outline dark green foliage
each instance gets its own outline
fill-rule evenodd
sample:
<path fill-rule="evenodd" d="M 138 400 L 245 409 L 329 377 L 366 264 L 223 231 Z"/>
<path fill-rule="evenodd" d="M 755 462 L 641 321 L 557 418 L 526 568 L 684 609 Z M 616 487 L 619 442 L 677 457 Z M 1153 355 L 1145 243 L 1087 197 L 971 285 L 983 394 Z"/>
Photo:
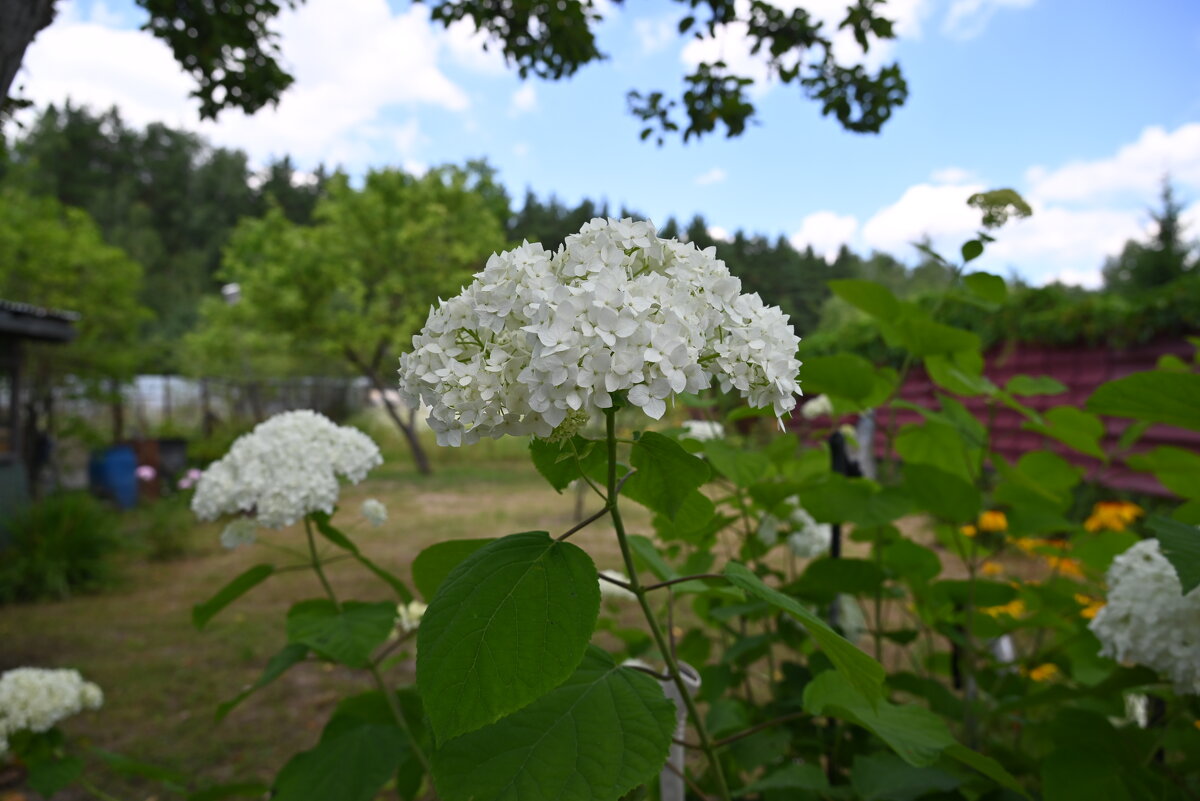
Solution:
<path fill-rule="evenodd" d="M 1176 201 L 1170 181 L 1164 178 L 1161 196 L 1161 209 L 1150 213 L 1155 229 L 1149 242 L 1128 241 L 1120 254 L 1107 260 L 1103 272 L 1106 289 L 1118 291 L 1142 290 L 1167 285 L 1185 275 L 1193 274 L 1200 263 L 1200 252 L 1195 244 L 1187 241 L 1181 218 L 1184 207 Z"/>
<path fill-rule="evenodd" d="M 72 492 L 54 495 L 34 505 L 10 519 L 8 525 L 11 536 L 8 546 L 0 550 L 0 603 L 64 598 L 102 588 L 113 578 L 110 556 L 119 546 L 116 516 L 95 499 L 85 493 Z"/>

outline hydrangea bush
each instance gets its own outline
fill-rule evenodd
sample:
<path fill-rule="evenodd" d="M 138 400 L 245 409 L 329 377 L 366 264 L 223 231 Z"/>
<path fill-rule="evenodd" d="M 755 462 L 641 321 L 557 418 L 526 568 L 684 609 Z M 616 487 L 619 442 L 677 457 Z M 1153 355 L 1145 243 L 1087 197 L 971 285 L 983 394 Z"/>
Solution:
<path fill-rule="evenodd" d="M 782 314 L 745 294 L 713 253 L 658 237 L 649 223 L 595 219 L 554 254 L 530 243 L 493 257 L 461 295 L 437 304 L 401 362 L 400 388 L 410 404 L 425 403 L 439 443 L 461 446 L 485 437 L 529 434 L 532 463 L 556 492 L 582 482 L 600 507 L 566 529 L 436 542 L 410 564 L 413 589 L 334 526 L 339 477 L 357 481 L 379 458 L 372 447 L 328 422 L 266 423 L 200 482 L 198 513 L 303 523 L 309 551 L 303 565 L 256 564 L 194 611 L 198 626 L 281 569 L 309 568 L 321 593 L 290 608 L 286 642 L 251 689 L 222 706 L 221 715 L 300 661 L 317 659 L 359 670 L 372 688 L 337 705 L 316 745 L 288 762 L 272 785 L 275 801 L 366 801 L 387 792 L 409 801 L 627 801 L 681 799 L 960 799 L 964 801 L 1189 798 L 1199 793 L 1194 598 L 1200 579 L 1195 502 L 1169 518 L 1110 501 L 1082 504 L 1083 471 L 1063 455 L 1071 450 L 1104 462 L 1102 414 L 1134 421 L 1120 446 L 1126 456 L 1150 422 L 1200 428 L 1200 408 L 1153 398 L 1200 398 L 1195 365 L 1130 376 L 1100 388 L 1084 409 L 1051 406 L 1062 385 L 1024 375 L 1000 388 L 983 375 L 978 339 L 865 281 L 831 282 L 834 293 L 872 317 L 909 357 L 900 372 L 845 355 L 797 360 L 797 339 Z M 965 396 L 1016 409 L 1052 446 L 1007 464 L 992 448 L 995 431 L 965 410 Z M 842 427 L 872 408 L 887 458 L 875 477 L 849 476 Z M 903 427 L 888 421 L 898 388 L 918 364 L 937 386 L 939 407 Z M 343 599 L 323 569 L 333 559 L 355 559 L 394 597 L 371 603 Z M 953 290 L 986 309 L 1006 290 L 1000 277 L 960 273 L 992 238 L 982 232 L 966 246 Z M 623 569 L 601 571 L 571 537 L 604 520 L 610 526 Z M 1179 453 L 1148 451 L 1127 460 L 1199 499 Z M 774 434 L 774 422 L 796 407 L 801 368 L 806 392 L 821 398 L 793 433 Z M 325 432 L 327 449 L 304 450 L 303 464 L 276 455 L 307 447 L 298 425 Z M 676 428 L 664 419 L 669 405 L 704 409 L 707 421 Z M 750 403 L 724 412 L 696 394 L 720 389 Z M 390 669 L 415 653 L 416 685 L 395 687 Z M 365 503 L 360 513 L 387 534 L 404 525 Z M 648 509 L 648 525 L 627 528 L 621 508 L 631 502 Z M 587 438 L 583 422 L 601 417 L 603 436 Z"/>

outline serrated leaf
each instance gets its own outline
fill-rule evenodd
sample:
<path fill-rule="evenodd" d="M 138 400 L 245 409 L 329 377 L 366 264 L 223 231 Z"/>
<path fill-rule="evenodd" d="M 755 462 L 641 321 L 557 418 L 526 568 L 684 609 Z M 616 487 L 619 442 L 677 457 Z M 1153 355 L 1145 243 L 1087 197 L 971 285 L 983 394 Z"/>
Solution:
<path fill-rule="evenodd" d="M 1049 410 L 1043 414 L 1045 423 L 1041 425 L 1026 421 L 1022 427 L 1050 437 L 1082 453 L 1107 461 L 1107 457 L 1099 443 L 1105 432 L 1104 424 L 1097 416 L 1070 406 L 1059 406 Z"/>
<path fill-rule="evenodd" d="M 637 473 L 628 480 L 623 491 L 625 495 L 655 511 L 674 519 L 687 497 L 710 478 L 710 467 L 701 459 L 689 453 L 673 440 L 655 432 L 645 432 L 632 447 L 631 462 Z"/>
<path fill-rule="evenodd" d="M 913 463 L 905 463 L 903 469 L 906 493 L 916 502 L 919 508 L 949 522 L 958 523 L 973 522 L 979 514 L 982 504 L 982 497 L 978 488 L 959 477 L 933 466 Z"/>
<path fill-rule="evenodd" d="M 1032 377 L 1028 375 L 1021 374 L 1013 377 L 1005 385 L 1005 391 L 1013 395 L 1024 396 L 1056 395 L 1066 392 L 1067 388 L 1064 384 L 1049 376 Z"/>
<path fill-rule="evenodd" d="M 962 777 L 953 775 L 934 766 L 916 767 L 908 764 L 894 754 L 886 752 L 871 754 L 861 754 L 855 757 L 851 770 L 851 784 L 862 801 L 912 801 L 929 793 L 947 792 L 962 784 Z"/>
<path fill-rule="evenodd" d="M 1200 431 L 1200 374 L 1150 371 L 1133 374 L 1104 384 L 1097 388 L 1087 402 L 1087 409 L 1093 413 L 1162 423 Z"/>
<path fill-rule="evenodd" d="M 830 785 L 827 777 L 819 765 L 807 763 L 805 764 L 789 764 L 740 789 L 735 793 L 735 797 L 757 794 L 770 790 L 799 790 L 820 793 L 828 791 Z"/>
<path fill-rule="evenodd" d="M 852 522 L 857 525 L 867 527 L 886 524 L 908 513 L 913 507 L 911 499 L 899 488 L 882 488 L 876 483 L 867 479 L 845 477 L 839 474 L 828 474 L 821 481 L 810 484 L 802 493 L 802 502 L 807 511 L 818 521 L 831 523 Z"/>
<path fill-rule="evenodd" d="M 770 468 L 770 461 L 766 454 L 756 451 L 749 451 L 738 449 L 723 440 L 712 440 L 704 444 L 704 454 L 715 469 L 739 487 L 747 487 L 765 476 Z"/>
<path fill-rule="evenodd" d="M 323 657 L 354 668 L 365 668 L 369 665 L 372 652 L 385 641 L 395 626 L 396 606 L 391 602 L 368 603 L 348 601 L 339 606 L 329 599 L 314 599 L 296 603 L 289 611 L 287 619 L 288 642 L 307 646 Z"/>
<path fill-rule="evenodd" d="M 408 745 L 402 730 L 394 723 L 356 721 L 351 724 L 334 716 L 316 748 L 298 754 L 287 763 L 277 777 L 272 801 L 371 801 L 396 771 L 407 752 Z"/>
<path fill-rule="evenodd" d="M 437 740 L 442 742 L 488 724 L 530 703 L 569 677 L 583 657 L 597 619 L 600 600 L 596 567 L 589 556 L 571 543 L 553 541 L 545 531 L 505 536 L 475 551 L 450 572 L 431 601 L 418 631 L 417 684 Z"/>
<path fill-rule="evenodd" d="M 551 442 L 538 438 L 532 438 L 529 443 L 530 454 L 535 467 L 557 492 L 562 493 L 571 483 L 585 474 L 590 475 L 597 469 L 603 469 L 606 458 L 604 449 L 596 441 L 588 440 L 577 435 L 559 442 Z"/>
<path fill-rule="evenodd" d="M 882 285 L 866 280 L 849 279 L 829 281 L 827 284 L 833 293 L 851 305 L 877 318 L 886 319 L 894 317 L 900 308 L 900 303 L 892 292 Z"/>
<path fill-rule="evenodd" d="M 421 551 L 413 561 L 411 570 L 414 584 L 427 603 L 432 600 L 437 590 L 450 572 L 474 552 L 494 541 L 496 537 L 476 539 L 450 540 L 434 544 Z"/>
<path fill-rule="evenodd" d="M 964 276 L 964 282 L 970 292 L 985 301 L 997 304 L 1003 303 L 1007 296 L 1007 288 L 1006 283 L 1002 277 L 984 272 L 976 272 Z M 979 243 L 978 252 L 982 254 L 983 244 Z M 965 253 L 966 244 L 964 245 L 964 257 Z"/>
<path fill-rule="evenodd" d="M 270 564 L 258 564 L 241 573 L 205 602 L 195 605 L 192 611 L 192 621 L 195 628 L 201 629 L 225 607 L 263 582 L 274 573 L 275 567 Z"/>
<path fill-rule="evenodd" d="M 860 402 L 871 396 L 876 386 L 876 369 L 870 362 L 858 355 L 846 353 L 836 355 L 805 358 L 803 369 L 804 390 L 806 395 L 814 395 L 825 394 Z"/>
<path fill-rule="evenodd" d="M 260 782 L 236 782 L 212 786 L 187 795 L 187 801 L 221 801 L 228 798 L 263 798 L 271 789 Z"/>
<path fill-rule="evenodd" d="M 1200 585 L 1200 528 L 1160 516 L 1152 516 L 1147 520 L 1147 524 L 1159 541 L 1162 553 L 1175 569 L 1181 584 L 1183 594 L 1186 595 Z"/>
<path fill-rule="evenodd" d="M 829 603 L 839 594 L 855 595 L 871 593 L 881 588 L 884 578 L 882 570 L 874 563 L 863 559 L 823 557 L 812 561 L 798 579 L 788 586 L 789 593 L 820 603 Z"/>
<path fill-rule="evenodd" d="M 1200 455 L 1195 452 L 1174 447 L 1161 446 L 1149 452 L 1130 456 L 1126 462 L 1134 469 L 1153 473 L 1160 483 L 1168 489 L 1184 498 L 1200 499 Z"/>
<path fill-rule="evenodd" d="M 27 766 L 28 770 L 26 781 L 29 787 L 44 797 L 50 797 L 77 779 L 83 773 L 84 763 L 82 759 L 72 756 L 60 758 L 40 759 L 31 760 Z"/>
<path fill-rule="evenodd" d="M 653 541 L 642 535 L 629 535 L 627 539 L 635 558 L 636 562 L 648 569 L 661 581 L 666 581 L 678 577 L 678 573 L 665 562 Z"/>
<path fill-rule="evenodd" d="M 885 674 L 881 665 L 831 628 L 822 620 L 794 599 L 767 585 L 745 566 L 736 562 L 730 562 L 725 565 L 724 573 L 734 585 L 756 597 L 788 613 L 801 624 L 839 671 L 854 688 L 866 698 L 874 700 L 882 699 L 882 684 Z"/>
<path fill-rule="evenodd" d="M 617 665 L 608 654 L 590 645 L 580 665 L 565 682 L 510 716 L 448 742 L 433 754 L 433 769 L 438 792 L 445 801 L 612 801 L 656 776 L 665 762 L 675 727 L 675 705 L 665 697 L 659 684 L 644 674 Z"/>
<path fill-rule="evenodd" d="M 915 356 L 924 357 L 941 354 L 949 354 L 964 351 L 980 351 L 980 338 L 972 332 L 937 322 L 927 317 L 915 315 L 908 315 L 890 323 L 895 338 L 899 344 Z"/>
<path fill-rule="evenodd" d="M 964 242 L 961 248 L 961 253 L 964 263 L 969 263 L 983 254 L 984 250 L 983 242 L 975 239 Z M 977 275 L 987 275 L 985 274 L 974 274 L 965 276 L 964 280 L 970 289 L 974 290 L 970 279 Z"/>
<path fill-rule="evenodd" d="M 292 667 L 307 658 L 309 646 L 298 643 L 288 643 L 279 651 L 271 657 L 259 678 L 252 685 L 245 689 L 232 699 L 219 705 L 216 712 L 216 719 L 219 723 L 237 706 L 255 692 L 275 680 Z"/>

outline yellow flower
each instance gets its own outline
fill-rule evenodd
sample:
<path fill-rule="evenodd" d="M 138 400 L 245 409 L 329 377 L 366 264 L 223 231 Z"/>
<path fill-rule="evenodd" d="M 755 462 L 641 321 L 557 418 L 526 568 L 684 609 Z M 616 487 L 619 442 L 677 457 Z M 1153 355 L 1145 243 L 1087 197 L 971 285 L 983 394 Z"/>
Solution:
<path fill-rule="evenodd" d="M 994 618 L 1004 615 L 1014 619 L 1018 619 L 1026 613 L 1026 607 L 1024 601 L 1019 598 L 1007 604 L 983 608 L 980 610 Z"/>
<path fill-rule="evenodd" d="M 959 529 L 962 534 L 968 537 L 975 537 L 977 534 L 977 528 L 973 525 L 969 524 L 963 526 Z"/>
<path fill-rule="evenodd" d="M 1058 676 L 1060 671 L 1057 665 L 1053 663 L 1045 663 L 1034 668 L 1028 672 L 1029 677 L 1036 682 L 1042 682 L 1047 681 Z"/>
<path fill-rule="evenodd" d="M 1003 566 L 997 563 L 989 561 L 984 561 L 980 567 L 980 572 L 986 576 L 998 576 L 1003 574 L 1004 570 Z"/>
<path fill-rule="evenodd" d="M 1102 501 L 1095 504 L 1091 514 L 1084 523 L 1085 529 L 1090 532 L 1097 532 L 1101 530 L 1123 531 L 1139 517 L 1145 513 L 1137 504 L 1125 501 Z"/>
<path fill-rule="evenodd" d="M 1082 579 L 1084 575 L 1081 563 L 1078 560 L 1064 557 L 1052 556 L 1048 556 L 1044 558 L 1045 563 L 1054 571 L 1063 576 L 1073 578 Z"/>
<path fill-rule="evenodd" d="M 978 525 L 980 530 L 993 533 L 1006 531 L 1008 527 L 1006 516 L 1002 511 L 990 510 L 981 513 L 978 520 Z"/>
<path fill-rule="evenodd" d="M 1076 593 L 1074 597 L 1076 601 L 1082 607 L 1080 611 L 1080 616 L 1085 619 L 1093 619 L 1099 611 L 1105 604 L 1104 600 L 1094 599 L 1084 594 Z"/>

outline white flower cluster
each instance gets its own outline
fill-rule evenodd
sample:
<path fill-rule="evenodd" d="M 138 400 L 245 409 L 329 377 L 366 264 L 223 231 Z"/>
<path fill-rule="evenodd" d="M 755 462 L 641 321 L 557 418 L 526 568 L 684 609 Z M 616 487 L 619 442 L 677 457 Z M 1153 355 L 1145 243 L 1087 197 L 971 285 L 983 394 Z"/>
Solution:
<path fill-rule="evenodd" d="M 613 393 L 625 392 L 628 402 L 658 420 L 676 393 L 701 391 L 715 379 L 723 390 L 736 389 L 755 407 L 772 406 L 778 416 L 796 407 L 798 340 L 780 309 L 764 305 L 757 294 L 741 294 L 741 283 L 710 250 L 659 238 L 649 222 L 596 218 L 568 238 L 556 254 L 530 243 L 490 258 L 484 270 L 458 296 L 438 304 L 400 363 L 400 392 L 413 408 L 423 401 L 430 407 L 429 423 L 442 445 L 459 445 L 506 434 L 548 436 L 574 412 L 611 408 Z"/>
<path fill-rule="evenodd" d="M 257 524 L 249 518 L 237 518 L 229 523 L 222 532 L 220 536 L 220 541 L 223 547 L 232 550 L 239 547 L 253 545 L 257 539 Z"/>
<path fill-rule="evenodd" d="M 339 475 L 355 483 L 364 478 L 368 471 L 382 463 L 379 449 L 371 439 L 357 429 L 338 426 L 320 414 L 306 410 L 287 412 L 272 417 L 235 442 L 226 456 L 211 465 L 198 481 L 191 508 L 201 520 L 212 520 L 224 514 L 251 513 L 259 525 L 275 528 L 287 527 L 312 511 L 332 512 L 339 495 Z"/>
<path fill-rule="evenodd" d="M 761 517 L 757 535 L 762 542 L 769 547 L 777 544 L 780 533 L 785 533 L 788 547 L 799 558 L 814 558 L 828 551 L 832 542 L 832 527 L 828 524 L 819 523 L 801 506 L 798 496 L 792 496 L 785 500 L 789 507 L 788 516 L 782 520 L 770 514 L 765 514 Z"/>
<path fill-rule="evenodd" d="M 62 720 L 85 709 L 97 709 L 103 704 L 103 693 L 96 684 L 84 681 L 78 671 L 68 669 L 19 668 L 0 674 L 0 753 L 6 752 L 8 737 L 20 731 L 45 732 Z"/>
<path fill-rule="evenodd" d="M 1089 626 L 1103 645 L 1101 653 L 1118 660 L 1142 664 L 1170 677 L 1180 694 L 1200 694 L 1200 587 L 1184 596 L 1175 569 L 1161 553 L 1157 539 L 1147 539 L 1140 542 L 1115 558 L 1107 574 L 1108 593 L 1106 605 L 1098 612 Z"/>
<path fill-rule="evenodd" d="M 397 627 L 403 632 L 408 633 L 413 631 L 418 628 L 425 612 L 427 611 L 427 604 L 415 599 L 407 604 L 402 603 L 397 606 Z"/>
<path fill-rule="evenodd" d="M 361 514 L 372 525 L 376 527 L 382 526 L 387 520 L 388 513 L 385 505 L 381 501 L 371 498 L 363 501 L 360 510 Z"/>
<path fill-rule="evenodd" d="M 636 594 L 622 586 L 599 578 L 599 587 L 601 598 L 620 601 L 637 600 Z M 630 580 L 625 573 L 615 570 L 599 570 L 600 575 L 628 585 Z"/>
<path fill-rule="evenodd" d="M 724 428 L 721 422 L 690 419 L 683 421 L 684 437 L 693 439 L 700 442 L 710 441 L 724 438 L 725 434 Z"/>

